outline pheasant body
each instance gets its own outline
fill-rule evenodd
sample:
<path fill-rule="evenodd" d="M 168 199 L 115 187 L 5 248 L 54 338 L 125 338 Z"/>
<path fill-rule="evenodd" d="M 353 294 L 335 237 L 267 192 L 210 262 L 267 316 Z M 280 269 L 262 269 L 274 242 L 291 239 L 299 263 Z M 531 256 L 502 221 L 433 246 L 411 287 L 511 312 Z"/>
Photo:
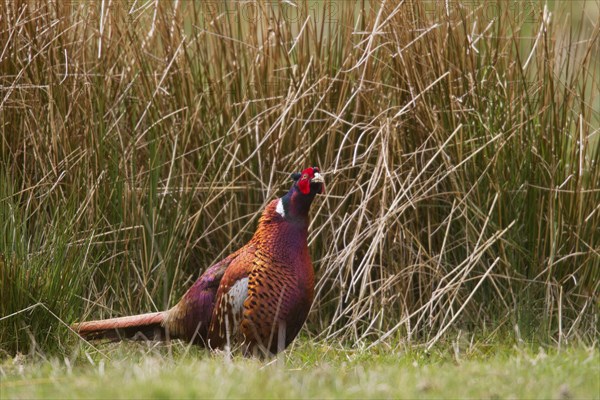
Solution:
<path fill-rule="evenodd" d="M 132 321 L 138 318 L 140 331 L 154 338 L 178 338 L 215 349 L 230 345 L 240 344 L 245 353 L 275 353 L 287 347 L 299 332 L 309 312 L 314 297 L 314 274 L 308 247 L 308 212 L 315 195 L 324 191 L 324 184 L 318 168 L 306 168 L 301 174 L 293 174 L 294 184 L 286 195 L 269 203 L 261 216 L 256 232 L 246 245 L 206 270 L 173 308 L 164 312 L 128 317 L 127 326 L 119 322 L 119 318 L 101 321 L 86 322 L 73 326 L 82 336 L 91 338 L 106 337 L 113 339 L 119 334 L 130 337 L 137 326 Z"/>

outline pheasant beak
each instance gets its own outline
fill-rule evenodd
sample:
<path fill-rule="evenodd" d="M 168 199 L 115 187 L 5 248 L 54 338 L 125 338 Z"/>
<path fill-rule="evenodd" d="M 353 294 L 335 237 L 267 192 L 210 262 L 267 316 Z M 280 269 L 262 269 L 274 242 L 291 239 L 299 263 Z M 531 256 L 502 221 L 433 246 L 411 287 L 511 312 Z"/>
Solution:
<path fill-rule="evenodd" d="M 316 183 L 321 183 L 321 193 L 322 195 L 325 191 L 325 182 L 323 177 L 320 173 L 316 172 L 311 180 L 311 182 Z"/>

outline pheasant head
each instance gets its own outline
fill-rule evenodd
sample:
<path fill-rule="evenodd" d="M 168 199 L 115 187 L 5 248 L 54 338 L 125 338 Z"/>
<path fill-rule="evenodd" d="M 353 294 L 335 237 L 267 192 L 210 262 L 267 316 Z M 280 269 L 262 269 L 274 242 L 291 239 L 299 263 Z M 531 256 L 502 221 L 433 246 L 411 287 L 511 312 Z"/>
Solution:
<path fill-rule="evenodd" d="M 292 186 L 286 195 L 279 199 L 277 204 L 276 211 L 279 215 L 288 220 L 299 219 L 307 219 L 310 206 L 317 194 L 323 194 L 325 190 L 325 183 L 318 167 L 309 167 L 300 172 L 296 172 L 291 175 L 293 182 Z"/>
<path fill-rule="evenodd" d="M 305 195 L 324 193 L 324 180 L 322 176 L 318 167 L 311 167 L 304 169 L 301 173 L 297 172 L 292 174 L 291 176 L 295 183 L 295 185 L 302 194 Z"/>

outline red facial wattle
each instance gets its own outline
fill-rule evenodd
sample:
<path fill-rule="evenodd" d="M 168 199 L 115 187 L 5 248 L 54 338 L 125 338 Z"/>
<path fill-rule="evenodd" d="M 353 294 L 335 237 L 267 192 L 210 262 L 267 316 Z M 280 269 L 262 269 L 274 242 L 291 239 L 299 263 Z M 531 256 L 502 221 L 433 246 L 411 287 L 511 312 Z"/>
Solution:
<path fill-rule="evenodd" d="M 301 174 L 300 180 L 298 182 L 298 187 L 301 192 L 302 193 L 306 195 L 310 193 L 310 181 L 314 178 L 314 174 L 315 172 L 314 168 L 309 167 L 309 168 L 304 169 Z"/>
<path fill-rule="evenodd" d="M 301 193 L 305 194 L 305 195 L 310 193 L 310 183 L 309 179 L 305 178 L 307 179 L 301 179 L 298 183 L 298 187 L 301 192 Z"/>

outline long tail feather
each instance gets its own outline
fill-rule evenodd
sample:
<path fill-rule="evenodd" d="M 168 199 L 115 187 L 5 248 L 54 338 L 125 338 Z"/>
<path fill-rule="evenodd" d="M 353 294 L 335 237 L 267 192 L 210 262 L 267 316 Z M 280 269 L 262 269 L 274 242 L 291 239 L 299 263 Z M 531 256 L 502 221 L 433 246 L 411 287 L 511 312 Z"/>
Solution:
<path fill-rule="evenodd" d="M 157 312 L 138 315 L 102 320 L 90 321 L 73 324 L 72 328 L 84 338 L 89 340 L 100 339 L 107 339 L 115 341 L 126 339 L 139 340 L 166 340 L 166 332 L 162 325 L 165 316 L 165 312 Z"/>

